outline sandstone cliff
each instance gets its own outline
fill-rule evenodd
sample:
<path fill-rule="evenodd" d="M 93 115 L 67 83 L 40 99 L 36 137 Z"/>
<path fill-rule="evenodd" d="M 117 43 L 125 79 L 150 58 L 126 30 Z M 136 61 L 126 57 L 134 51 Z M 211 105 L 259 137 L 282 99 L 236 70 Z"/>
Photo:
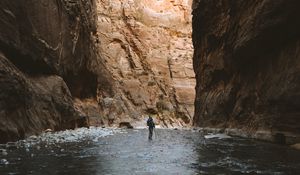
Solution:
<path fill-rule="evenodd" d="M 212 0 L 193 0 L 193 23 L 194 67 L 197 83 L 196 87 L 195 116 L 194 121 L 195 125 L 206 126 L 240 128 L 251 130 L 267 129 L 273 132 L 281 131 L 285 132 L 300 133 L 300 103 L 299 99 L 300 85 L 299 73 L 300 69 L 300 23 L 299 19 L 300 13 L 300 2 L 296 0 L 258 0 L 248 1 Z"/>
<path fill-rule="evenodd" d="M 56 129 L 74 128 L 80 119 L 78 113 L 74 108 L 72 96 L 80 98 L 96 98 L 97 92 L 100 89 L 102 93 L 112 94 L 112 84 L 108 82 L 109 76 L 105 71 L 95 49 L 93 35 L 96 31 L 95 18 L 95 5 L 93 1 L 79 0 L 80 1 L 64 0 L 49 0 L 45 1 L 25 0 L 16 1 L 6 0 L 0 1 L 0 65 L 0 142 L 22 138 L 29 134 L 33 134 L 38 133 L 47 128 Z M 86 123 L 83 120 L 81 124 Z"/>
<path fill-rule="evenodd" d="M 48 128 L 56 130 L 91 124 L 95 125 L 110 124 L 121 122 L 129 122 L 142 120 L 144 115 L 155 115 L 162 126 L 181 126 L 189 124 L 194 113 L 193 109 L 194 89 L 195 81 L 192 69 L 192 57 L 190 0 L 162 1 L 136 1 L 128 0 L 124 1 L 64 0 L 47 0 L 43 1 L 27 0 L 14 1 L 2 0 L 0 4 L 0 128 L 0 142 L 22 138 L 28 135 L 38 133 Z"/>
<path fill-rule="evenodd" d="M 180 126 L 189 124 L 192 119 L 194 111 L 194 98 L 195 94 L 194 90 L 195 82 L 194 73 L 192 67 L 192 53 L 193 51 L 191 37 L 191 0 L 161 1 L 137 0 L 119 0 L 109 1 L 97 0 L 98 32 L 98 45 L 101 55 L 105 60 L 105 64 L 116 82 L 117 93 L 112 97 L 99 99 L 100 103 L 110 100 L 113 105 L 106 103 L 106 114 L 112 115 L 111 111 L 115 112 L 117 117 L 111 116 L 111 119 L 121 120 L 133 118 L 135 120 L 141 119 L 144 115 L 152 115 L 157 116 L 157 121 L 164 126 Z"/>

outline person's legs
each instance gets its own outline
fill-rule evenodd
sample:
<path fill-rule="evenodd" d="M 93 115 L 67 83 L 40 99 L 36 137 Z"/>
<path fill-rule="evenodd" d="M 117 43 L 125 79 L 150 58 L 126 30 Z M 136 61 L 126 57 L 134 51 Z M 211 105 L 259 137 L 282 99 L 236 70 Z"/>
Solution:
<path fill-rule="evenodd" d="M 149 140 L 152 140 L 153 130 L 153 128 L 151 127 L 149 127 L 149 138 L 148 136 Z"/>

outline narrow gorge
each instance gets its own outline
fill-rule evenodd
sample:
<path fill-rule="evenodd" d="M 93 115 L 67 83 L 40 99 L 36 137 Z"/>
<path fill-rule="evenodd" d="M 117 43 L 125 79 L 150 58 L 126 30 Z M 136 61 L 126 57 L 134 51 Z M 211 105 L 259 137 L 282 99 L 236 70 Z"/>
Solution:
<path fill-rule="evenodd" d="M 1 60 L 0 89 L 0 129 L 1 143 L 22 138 L 33 134 L 37 134 L 47 129 L 58 130 L 87 126 L 117 126 L 140 127 L 148 116 L 155 116 L 157 124 L 163 127 L 184 127 L 195 126 L 227 129 L 233 128 L 259 138 L 261 133 L 269 136 L 264 140 L 291 142 L 298 142 L 300 129 L 298 93 L 299 89 L 298 72 L 298 45 L 300 24 L 297 19 L 299 3 L 295 1 L 288 2 L 281 0 L 274 2 L 270 0 L 248 2 L 244 1 L 234 2 L 227 0 L 204 1 L 196 0 L 158 0 L 152 1 L 142 0 L 108 1 L 100 0 L 86 1 L 62 0 L 41 2 L 30 0 L 17 2 L 4 0 L 0 4 L 0 56 Z"/>
<path fill-rule="evenodd" d="M 209 174 L 300 174 L 300 88 L 300 5 L 300 0 L 0 0 L 0 174 L 45 174 L 100 175 L 104 174 L 119 175 L 178 174 L 182 175 Z"/>
<path fill-rule="evenodd" d="M 32 0 L 14 1 L 2 0 L 0 4 L 0 48 L 1 54 L 0 129 L 1 143 L 22 138 L 39 133 L 47 129 L 59 130 L 85 126 L 118 126 L 122 124 L 135 126 L 144 125 L 144 119 L 150 115 L 157 118 L 157 123 L 163 127 L 182 127 L 191 125 L 194 111 L 194 95 L 195 78 L 192 66 L 192 56 L 193 50 L 191 38 L 191 1 L 184 0 L 178 1 L 104 1 L 100 0 L 96 1 L 49 0 L 41 2 Z"/>

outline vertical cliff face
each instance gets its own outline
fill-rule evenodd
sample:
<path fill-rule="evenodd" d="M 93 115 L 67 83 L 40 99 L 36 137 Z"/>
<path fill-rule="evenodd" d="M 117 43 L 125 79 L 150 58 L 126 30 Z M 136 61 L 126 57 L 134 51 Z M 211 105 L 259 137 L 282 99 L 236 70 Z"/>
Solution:
<path fill-rule="evenodd" d="M 179 126 L 188 124 L 191 122 L 194 111 L 194 88 L 195 84 L 194 73 L 192 67 L 192 53 L 193 51 L 191 37 L 191 0 L 186 0 L 166 1 L 140 0 L 136 1 L 130 0 L 122 0 L 107 1 L 97 0 L 98 45 L 101 55 L 105 60 L 106 65 L 116 81 L 118 92 L 115 96 L 110 98 L 111 102 L 118 105 L 108 105 L 106 109 L 108 113 L 115 111 L 117 116 L 121 118 L 131 118 L 140 119 L 144 115 L 155 115 L 162 126 Z M 104 97 L 102 101 L 109 100 Z"/>
<path fill-rule="evenodd" d="M 0 142 L 22 138 L 30 134 L 38 133 L 45 129 L 49 128 L 58 130 L 91 124 L 93 125 L 142 120 L 142 116 L 146 114 L 156 115 L 161 125 L 168 126 L 182 126 L 190 123 L 193 112 L 194 86 L 195 82 L 192 67 L 192 54 L 190 6 L 192 2 L 188 0 L 170 1 L 129 1 L 59 0 L 48 0 L 44 1 L 26 0 L 15 1 L 4 0 L 0 2 L 0 137 Z"/>
<path fill-rule="evenodd" d="M 204 1 L 198 0 L 194 0 L 193 9 L 193 23 L 194 67 L 196 74 L 197 83 L 196 87 L 195 116 L 194 121 L 195 125 L 206 126 L 232 127 L 254 129 L 269 129 L 273 131 L 284 131 L 300 133 L 300 103 L 299 99 L 300 85 L 299 73 L 300 71 L 300 47 L 299 43 L 300 39 L 300 22 L 298 18 L 300 14 L 300 5 L 299 1 L 293 0 L 289 1 L 281 0 L 276 1 L 268 0 L 241 1 L 219 0 Z"/>
<path fill-rule="evenodd" d="M 0 142 L 22 138 L 29 134 L 37 133 L 48 128 L 57 129 L 74 128 L 80 119 L 78 112 L 74 108 L 72 95 L 79 98 L 96 98 L 98 90 L 105 94 L 112 94 L 110 79 L 100 59 L 97 55 L 97 51 L 94 46 L 93 34 L 96 33 L 95 16 L 95 5 L 93 1 L 79 0 L 80 1 L 64 0 L 49 0 L 45 1 L 25 0 L 18 1 L 2 0 L 0 3 L 0 63 Z M 84 120 L 80 123 L 84 126 Z"/>

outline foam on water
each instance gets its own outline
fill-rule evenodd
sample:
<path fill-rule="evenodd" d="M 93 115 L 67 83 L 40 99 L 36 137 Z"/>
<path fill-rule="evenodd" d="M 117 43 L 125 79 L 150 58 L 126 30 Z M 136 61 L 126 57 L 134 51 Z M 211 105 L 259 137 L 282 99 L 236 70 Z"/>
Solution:
<path fill-rule="evenodd" d="M 219 134 L 209 134 L 204 136 L 205 139 L 211 139 L 215 138 L 220 139 L 226 139 L 231 138 L 231 137 L 225 134 L 217 133 Z"/>
<path fill-rule="evenodd" d="M 1 159 L 0 162 L 0 164 L 7 165 L 10 163 L 5 159 Z"/>

